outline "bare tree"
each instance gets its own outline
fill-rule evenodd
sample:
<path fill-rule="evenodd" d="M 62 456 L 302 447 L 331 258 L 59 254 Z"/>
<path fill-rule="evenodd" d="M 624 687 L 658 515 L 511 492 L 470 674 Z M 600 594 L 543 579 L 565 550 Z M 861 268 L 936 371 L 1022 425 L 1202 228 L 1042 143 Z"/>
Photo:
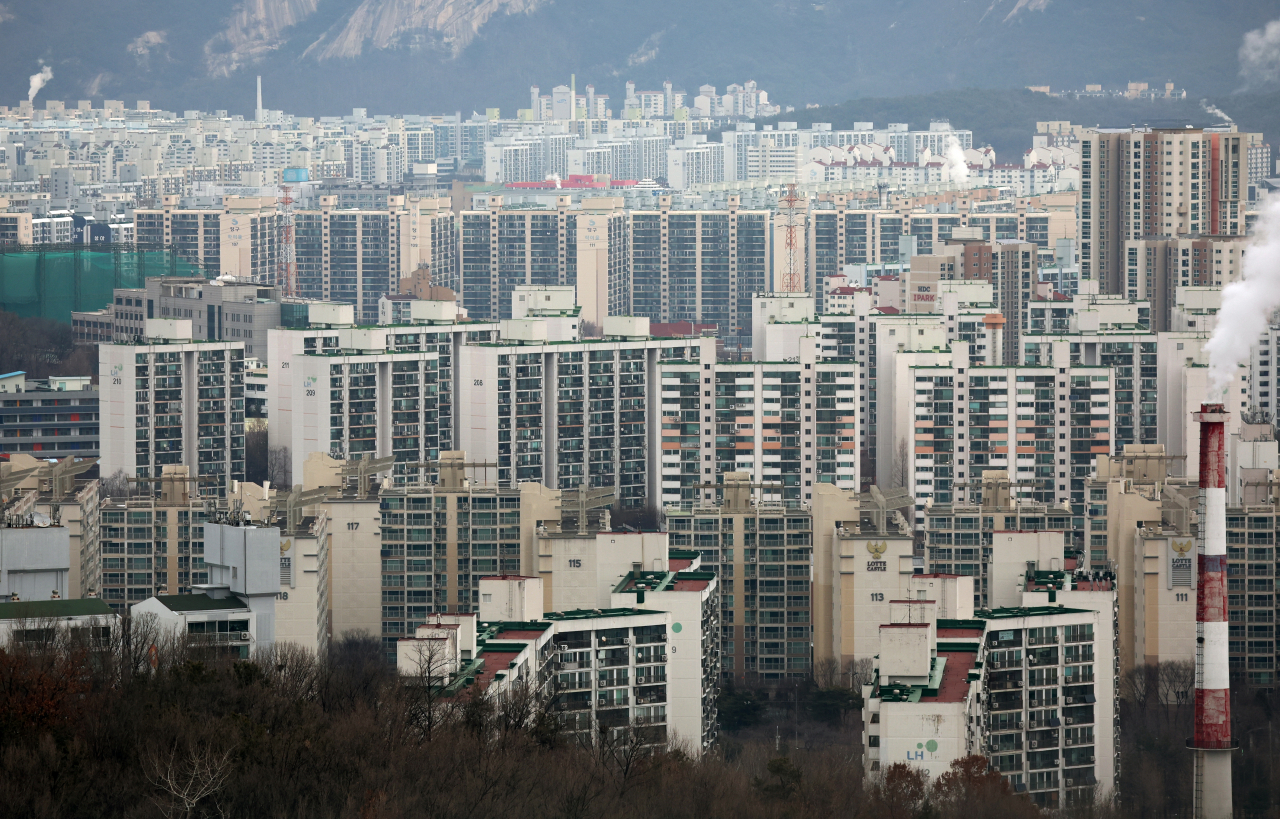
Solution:
<path fill-rule="evenodd" d="M 457 717 L 458 705 L 457 698 L 448 695 L 444 689 L 455 666 L 440 641 L 428 641 L 416 643 L 413 661 L 415 666 L 413 673 L 404 678 L 406 723 L 416 729 L 423 741 L 430 742 L 443 726 L 453 722 Z"/>
<path fill-rule="evenodd" d="M 873 683 L 874 661 L 870 658 L 865 658 L 850 660 L 846 666 L 846 671 L 850 679 L 850 686 L 859 692 L 863 686 Z"/>
<path fill-rule="evenodd" d="M 653 750 L 651 733 L 638 723 L 614 728 L 599 726 L 597 750 L 600 761 L 617 776 L 619 796 L 624 796 L 635 783 L 645 769 L 644 763 L 652 754 Z"/>
<path fill-rule="evenodd" d="M 314 653 L 294 643 L 279 641 L 266 648 L 257 649 L 254 655 L 255 661 L 270 674 L 274 686 L 290 698 L 305 701 L 312 701 L 315 697 L 319 673 L 318 660 Z"/>
<path fill-rule="evenodd" d="M 270 447 L 267 455 L 266 468 L 266 478 L 270 481 L 273 488 L 285 490 L 292 488 L 291 459 L 290 449 L 286 446 Z"/>
<path fill-rule="evenodd" d="M 601 325 L 595 322 L 585 319 L 580 321 L 579 326 L 579 333 L 582 338 L 600 338 L 603 334 Z"/>
<path fill-rule="evenodd" d="M 1156 695 L 1157 687 L 1157 680 L 1156 667 L 1143 663 L 1138 663 L 1121 678 L 1121 697 L 1141 711 L 1146 709 Z"/>
<path fill-rule="evenodd" d="M 129 483 L 126 474 L 123 469 L 117 469 L 114 473 L 102 479 L 102 486 L 101 493 L 103 496 L 115 499 L 120 498 L 127 498 L 129 494 Z"/>
<path fill-rule="evenodd" d="M 820 689 L 829 689 L 841 685 L 840 665 L 837 659 L 829 657 L 815 661 L 813 669 L 813 679 Z"/>
<path fill-rule="evenodd" d="M 910 489 L 910 477 L 913 471 L 910 461 L 910 455 L 907 441 L 903 438 L 898 444 L 893 465 L 893 472 L 890 483 L 894 487 L 902 487 Z"/>
<path fill-rule="evenodd" d="M 176 744 L 166 752 L 153 752 L 143 757 L 143 768 L 148 781 L 160 793 L 151 797 L 166 819 L 191 816 L 201 801 L 214 797 L 224 786 L 232 768 L 232 748 L 220 751 L 207 746 L 195 747 L 181 752 Z"/>
<path fill-rule="evenodd" d="M 1156 668 L 1157 694 L 1160 704 L 1168 707 L 1181 708 L 1194 702 L 1195 667 L 1193 661 L 1164 661 L 1159 663 Z"/>

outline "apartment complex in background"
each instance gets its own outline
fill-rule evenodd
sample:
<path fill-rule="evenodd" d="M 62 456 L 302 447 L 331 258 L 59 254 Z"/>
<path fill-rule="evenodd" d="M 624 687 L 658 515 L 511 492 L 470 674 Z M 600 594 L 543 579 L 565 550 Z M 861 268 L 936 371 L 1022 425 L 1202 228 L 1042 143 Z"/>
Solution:
<path fill-rule="evenodd" d="M 1081 170 L 1080 229 L 1081 278 L 1101 281 L 1103 293 L 1128 293 L 1126 252 L 1130 241 L 1150 238 L 1192 235 L 1215 236 L 1243 236 L 1246 230 L 1248 134 L 1229 132 L 1208 132 L 1197 129 L 1163 129 L 1142 127 L 1121 129 L 1085 129 L 1080 136 Z"/>
<path fill-rule="evenodd" d="M 47 458 L 89 458 L 98 456 L 100 447 L 99 412 L 99 392 L 88 376 L 27 379 L 24 371 L 0 375 L 0 453 L 7 453 L 11 457 L 17 453 Z"/>

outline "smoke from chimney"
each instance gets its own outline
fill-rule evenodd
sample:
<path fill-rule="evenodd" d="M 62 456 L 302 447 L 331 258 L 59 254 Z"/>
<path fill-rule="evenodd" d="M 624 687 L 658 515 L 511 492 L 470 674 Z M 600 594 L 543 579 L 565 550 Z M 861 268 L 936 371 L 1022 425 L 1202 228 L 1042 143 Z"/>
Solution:
<path fill-rule="evenodd" d="M 1248 360 L 1251 348 L 1267 329 L 1271 314 L 1280 306 L 1280 197 L 1272 197 L 1264 207 L 1257 223 L 1253 239 L 1244 257 L 1240 280 L 1226 285 L 1222 293 L 1222 303 L 1215 330 L 1205 349 L 1209 356 L 1210 399 L 1218 399 L 1225 388 L 1235 380 L 1238 364 Z"/>
<path fill-rule="evenodd" d="M 42 64 L 40 72 L 29 76 L 29 81 L 28 102 L 33 102 L 38 92 L 53 78 L 53 72 L 50 66 Z"/>
<path fill-rule="evenodd" d="M 953 182 L 962 182 L 967 180 L 969 176 L 969 170 L 964 151 L 957 138 L 953 137 L 949 139 L 945 154 L 949 179 Z"/>

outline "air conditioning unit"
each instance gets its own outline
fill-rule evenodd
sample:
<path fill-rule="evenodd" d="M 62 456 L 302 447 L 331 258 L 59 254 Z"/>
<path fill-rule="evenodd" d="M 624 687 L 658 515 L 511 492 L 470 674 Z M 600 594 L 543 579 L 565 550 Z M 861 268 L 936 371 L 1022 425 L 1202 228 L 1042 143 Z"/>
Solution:
<path fill-rule="evenodd" d="M 627 637 L 623 637 L 621 640 L 621 644 L 625 646 L 631 645 L 631 640 Z"/>
<path fill-rule="evenodd" d="M 748 564 L 755 564 L 756 562 L 756 558 L 746 558 L 745 561 Z"/>
<path fill-rule="evenodd" d="M 1029 656 L 1027 659 L 1028 665 L 1034 665 L 1038 664 L 1037 658 L 1033 656 Z"/>
<path fill-rule="evenodd" d="M 1038 748 L 1038 741 L 1032 741 L 1029 743 L 1029 747 L 1033 749 Z"/>
<path fill-rule="evenodd" d="M 252 638 L 250 632 L 240 632 L 240 641 L 248 641 Z"/>
<path fill-rule="evenodd" d="M 1065 718 L 1064 722 L 1065 722 L 1066 725 L 1070 725 L 1074 723 L 1072 718 Z"/>
<path fill-rule="evenodd" d="M 570 647 L 566 644 L 558 644 L 557 649 L 561 652 L 568 652 Z"/>
<path fill-rule="evenodd" d="M 1066 787 L 1072 787 L 1074 784 L 1074 780 L 1069 778 L 1065 779 L 1065 783 Z"/>
<path fill-rule="evenodd" d="M 1090 755 L 1088 759 L 1089 763 L 1093 763 L 1095 759 L 1094 755 Z"/>
<path fill-rule="evenodd" d="M 1066 704 L 1073 704 L 1074 702 L 1074 697 L 1066 697 L 1065 700 Z"/>
<path fill-rule="evenodd" d="M 992 661 L 991 667 L 998 669 L 1003 668 L 1004 664 L 1000 661 Z"/>
<path fill-rule="evenodd" d="M 1065 739 L 1064 743 L 1066 747 L 1070 747 L 1074 745 L 1074 740 L 1070 739 Z"/>

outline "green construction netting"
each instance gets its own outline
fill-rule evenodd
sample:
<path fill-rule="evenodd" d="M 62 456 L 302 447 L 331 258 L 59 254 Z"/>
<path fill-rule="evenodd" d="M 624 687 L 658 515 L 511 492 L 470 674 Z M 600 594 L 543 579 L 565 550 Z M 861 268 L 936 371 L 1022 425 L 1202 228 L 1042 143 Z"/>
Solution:
<path fill-rule="evenodd" d="M 72 311 L 91 311 L 111 304 L 114 288 L 143 288 L 145 279 L 158 276 L 207 276 L 201 268 L 167 249 L 105 244 L 11 247 L 0 247 L 0 309 L 26 317 L 41 317 L 69 323 Z"/>

